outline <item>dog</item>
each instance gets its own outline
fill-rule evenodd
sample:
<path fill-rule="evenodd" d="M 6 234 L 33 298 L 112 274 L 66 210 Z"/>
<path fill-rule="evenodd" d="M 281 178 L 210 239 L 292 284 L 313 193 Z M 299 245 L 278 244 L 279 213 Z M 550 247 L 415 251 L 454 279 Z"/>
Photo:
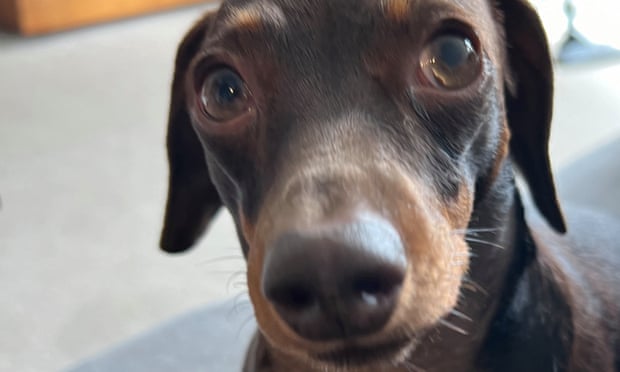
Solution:
<path fill-rule="evenodd" d="M 173 81 L 167 143 L 170 168 L 169 190 L 161 247 L 169 253 L 190 249 L 223 205 L 232 213 L 247 266 L 247 285 L 259 329 L 248 350 L 244 371 L 535 371 L 620 371 L 620 223 L 586 211 L 559 205 L 547 152 L 553 101 L 552 61 L 543 29 L 535 10 L 523 0 L 227 0 L 196 23 L 179 46 Z M 533 203 L 516 186 L 516 172 L 522 174 Z"/>

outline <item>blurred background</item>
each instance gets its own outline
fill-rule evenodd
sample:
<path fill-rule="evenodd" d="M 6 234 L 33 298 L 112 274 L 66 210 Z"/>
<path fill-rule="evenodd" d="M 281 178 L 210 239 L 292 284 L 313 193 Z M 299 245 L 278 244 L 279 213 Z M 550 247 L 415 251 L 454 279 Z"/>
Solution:
<path fill-rule="evenodd" d="M 203 2 L 151 0 L 151 5 L 118 12 L 101 0 L 87 2 L 106 14 L 98 18 L 96 12 L 82 18 L 69 12 L 38 24 L 36 13 L 21 24 L 6 21 L 20 0 L 0 0 L 0 17 L 8 29 L 20 29 L 29 36 L 0 30 L 0 331 L 0 371 L 57 371 L 178 315 L 239 294 L 241 309 L 251 314 L 250 304 L 244 303 L 244 267 L 229 215 L 221 212 L 208 235 L 195 250 L 179 257 L 160 253 L 157 246 L 166 190 L 165 132 L 171 75 L 176 44 L 200 14 L 214 5 Z M 620 139 L 620 58 L 598 58 L 602 49 L 595 49 L 596 58 L 556 65 L 556 106 L 551 151 L 554 167 L 560 170 L 584 156 Z M 592 42 L 620 50 L 620 35 L 617 22 L 620 6 L 617 0 L 574 0 L 575 28 Z M 563 0 L 539 0 L 534 3 L 541 14 L 556 56 L 560 56 L 568 30 Z M 132 18 L 86 26 L 93 23 L 128 16 Z"/>

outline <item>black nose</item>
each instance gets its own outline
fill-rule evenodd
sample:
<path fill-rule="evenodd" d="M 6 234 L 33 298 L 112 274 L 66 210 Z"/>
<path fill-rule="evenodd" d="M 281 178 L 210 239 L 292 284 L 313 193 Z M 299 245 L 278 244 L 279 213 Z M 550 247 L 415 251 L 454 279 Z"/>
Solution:
<path fill-rule="evenodd" d="M 299 335 L 309 340 L 322 341 L 363 336 L 379 331 L 389 320 L 395 308 L 407 268 L 407 263 L 402 243 L 398 233 L 390 223 L 378 217 L 366 215 L 349 223 L 332 225 L 316 229 L 288 231 L 277 238 L 268 251 L 262 273 L 262 289 L 265 296 L 274 306 L 281 318 Z"/>

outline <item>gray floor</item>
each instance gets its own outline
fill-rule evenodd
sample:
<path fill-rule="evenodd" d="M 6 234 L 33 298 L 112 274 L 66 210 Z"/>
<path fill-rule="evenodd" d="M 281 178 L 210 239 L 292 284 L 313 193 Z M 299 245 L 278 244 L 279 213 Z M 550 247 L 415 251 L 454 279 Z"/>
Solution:
<path fill-rule="evenodd" d="M 163 321 L 208 302 L 243 293 L 242 263 L 228 216 L 222 213 L 211 233 L 197 249 L 184 256 L 169 257 L 156 250 L 165 193 L 166 172 L 164 142 L 169 83 L 175 46 L 184 32 L 205 7 L 198 7 L 62 34 L 26 40 L 0 33 L 0 274 L 0 371 L 54 371 Z M 558 69 L 556 122 L 552 143 L 553 162 L 558 168 L 620 136 L 620 63 Z"/>

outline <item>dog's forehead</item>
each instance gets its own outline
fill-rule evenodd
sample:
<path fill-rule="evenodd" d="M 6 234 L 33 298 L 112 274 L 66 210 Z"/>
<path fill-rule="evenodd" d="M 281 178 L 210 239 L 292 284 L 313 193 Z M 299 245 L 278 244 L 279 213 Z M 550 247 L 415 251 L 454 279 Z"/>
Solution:
<path fill-rule="evenodd" d="M 347 20 L 354 20 L 359 24 L 381 21 L 402 22 L 430 12 L 441 10 L 448 10 L 465 18 L 484 15 L 483 9 L 489 6 L 489 0 L 226 0 L 221 6 L 217 22 L 224 25 L 226 29 L 241 29 L 253 31 L 259 30 L 264 26 L 274 26 L 288 31 L 302 27 L 313 27 L 316 31 L 316 26 L 330 22 L 343 22 Z"/>

